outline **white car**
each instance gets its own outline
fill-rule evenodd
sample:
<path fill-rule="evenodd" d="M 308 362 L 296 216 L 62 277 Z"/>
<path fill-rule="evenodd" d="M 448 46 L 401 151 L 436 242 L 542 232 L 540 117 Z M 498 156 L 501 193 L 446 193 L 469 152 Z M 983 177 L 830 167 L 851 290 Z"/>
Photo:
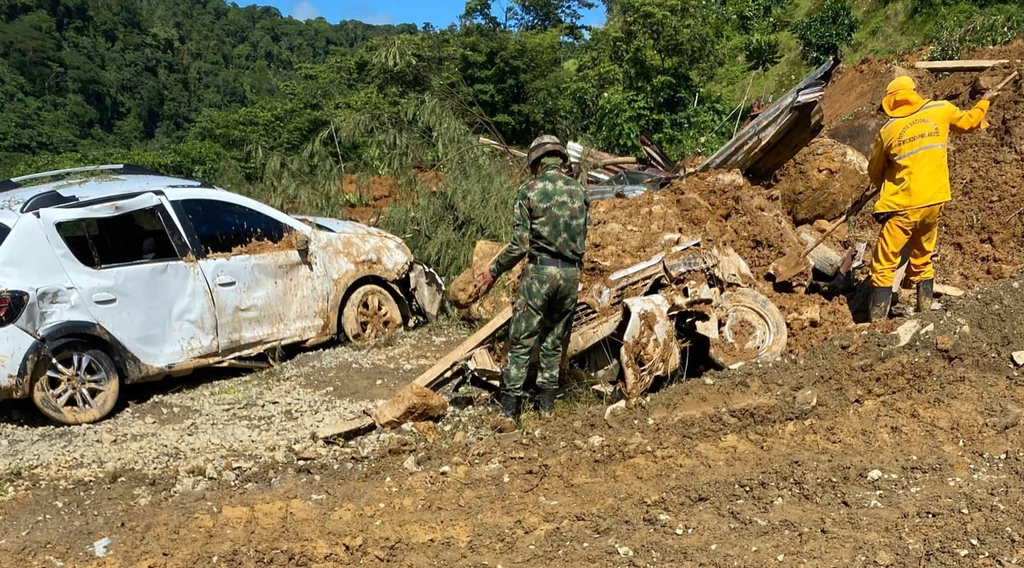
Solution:
<path fill-rule="evenodd" d="M 208 366 L 253 366 L 246 358 L 289 344 L 317 345 L 344 333 L 350 341 L 370 341 L 436 316 L 444 289 L 436 273 L 416 261 L 399 237 L 351 222 L 314 218 L 296 219 L 260 203 L 197 181 L 166 177 L 137 166 L 117 165 L 64 170 L 0 181 L 0 398 L 31 398 L 42 413 L 61 424 L 80 424 L 99 420 L 114 410 L 122 384 L 150 381 Z"/>

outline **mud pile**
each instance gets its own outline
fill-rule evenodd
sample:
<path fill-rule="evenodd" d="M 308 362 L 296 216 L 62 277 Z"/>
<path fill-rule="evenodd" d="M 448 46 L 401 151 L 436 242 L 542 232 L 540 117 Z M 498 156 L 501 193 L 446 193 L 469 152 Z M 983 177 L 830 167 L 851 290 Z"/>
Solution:
<path fill-rule="evenodd" d="M 950 143 L 950 176 L 953 200 L 944 211 L 936 259 L 937 279 L 968 290 L 1004 278 L 1024 265 L 1024 217 L 1013 214 L 1024 206 L 1024 98 L 1021 81 L 1017 80 L 1001 92 L 988 113 L 990 127 L 986 130 L 952 137 Z M 826 115 L 827 135 L 868 153 L 879 128 L 887 119 L 877 106 L 886 85 L 901 70 L 876 61 L 867 61 L 840 74 L 829 88 L 826 95 Z M 971 89 L 979 73 L 954 73 L 938 78 L 926 72 L 912 71 L 922 96 L 936 100 L 948 100 L 962 109 L 970 109 L 978 99 Z M 1024 72 L 1024 42 L 1019 41 L 1009 46 L 979 50 L 970 57 L 981 59 L 1007 59 L 1012 62 L 979 74 L 983 81 L 998 81 L 1016 71 Z M 878 228 L 871 218 L 869 207 L 857 220 L 851 240 L 863 240 L 873 245 Z M 848 100 L 851 93 L 872 93 L 858 108 L 855 100 Z"/>
<path fill-rule="evenodd" d="M 587 241 L 587 260 L 583 277 L 585 287 L 602 280 L 615 271 L 648 259 L 666 250 L 666 243 L 674 244 L 676 240 L 702 239 L 705 246 L 732 246 L 747 262 L 759 280 L 773 261 L 785 254 L 789 247 L 799 248 L 800 244 L 791 222 L 768 192 L 759 186 L 753 186 L 737 172 L 713 172 L 695 175 L 676 182 L 661 191 L 648 193 L 634 199 L 601 201 L 593 204 L 591 211 L 592 224 Z"/>

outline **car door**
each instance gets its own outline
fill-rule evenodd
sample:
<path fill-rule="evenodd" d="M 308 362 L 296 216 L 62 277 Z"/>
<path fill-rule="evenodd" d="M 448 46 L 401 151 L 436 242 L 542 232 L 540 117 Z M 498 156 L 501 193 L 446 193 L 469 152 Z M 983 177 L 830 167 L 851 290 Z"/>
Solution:
<path fill-rule="evenodd" d="M 165 204 L 155 194 L 145 194 L 128 200 L 83 207 L 44 209 L 38 212 L 44 231 L 74 288 L 94 320 L 143 362 L 155 366 L 166 366 L 216 353 L 219 347 L 216 332 L 216 314 L 210 289 L 197 263 L 184 260 L 191 255 L 188 246 Z"/>
<path fill-rule="evenodd" d="M 296 222 L 292 224 L 274 216 L 269 208 L 213 198 L 176 199 L 174 209 L 190 227 L 200 253 L 199 265 L 210 283 L 216 308 L 219 340 L 222 350 L 229 352 L 275 343 L 292 343 L 320 337 L 329 333 L 328 316 L 328 284 L 309 258 L 308 251 L 300 251 L 299 243 L 304 240 L 308 245 L 308 229 Z"/>

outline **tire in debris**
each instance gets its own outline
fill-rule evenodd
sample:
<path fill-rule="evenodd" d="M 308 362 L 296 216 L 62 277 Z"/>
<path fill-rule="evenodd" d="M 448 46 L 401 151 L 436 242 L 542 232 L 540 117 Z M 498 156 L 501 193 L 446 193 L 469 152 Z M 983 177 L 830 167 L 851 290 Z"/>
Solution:
<path fill-rule="evenodd" d="M 39 364 L 32 386 L 32 399 L 37 408 L 50 419 L 63 425 L 76 425 L 97 422 L 111 413 L 119 400 L 120 380 L 115 363 L 106 353 L 80 341 L 72 341 L 54 346 L 51 350 L 51 358 Z"/>
<path fill-rule="evenodd" d="M 714 362 L 724 368 L 731 368 L 744 363 L 761 363 L 774 361 L 784 353 L 787 341 L 787 325 L 781 312 L 767 297 L 753 290 L 747 289 L 738 289 L 724 294 L 714 308 L 719 321 L 719 339 L 711 340 L 709 355 Z"/>
<path fill-rule="evenodd" d="M 385 289 L 376 285 L 369 284 L 360 287 L 351 294 L 342 309 L 341 324 L 347 338 L 354 343 L 365 343 L 381 340 L 400 330 L 404 322 L 402 313 L 393 296 Z"/>

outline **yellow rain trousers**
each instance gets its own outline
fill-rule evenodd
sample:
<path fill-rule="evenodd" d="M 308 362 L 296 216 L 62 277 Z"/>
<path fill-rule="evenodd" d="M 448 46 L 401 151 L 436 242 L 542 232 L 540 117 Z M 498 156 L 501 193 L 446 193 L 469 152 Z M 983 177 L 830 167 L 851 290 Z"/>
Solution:
<path fill-rule="evenodd" d="M 906 276 L 913 282 L 934 279 L 934 269 L 932 259 L 937 239 L 938 224 L 944 205 L 941 204 L 894 213 L 883 226 L 871 263 L 871 285 L 875 287 L 893 287 L 894 276 L 901 262 L 901 251 L 909 244 L 909 263 Z"/>
<path fill-rule="evenodd" d="M 890 84 L 882 106 L 891 119 L 881 130 L 869 163 L 869 174 L 872 184 L 882 189 L 874 212 L 892 215 L 883 226 L 872 260 L 872 286 L 883 287 L 891 286 L 904 246 L 910 245 L 909 279 L 914 283 L 934 278 L 934 271 L 931 262 L 942 205 L 951 199 L 947 147 L 950 132 L 969 132 L 986 126 L 985 117 L 990 102 L 981 100 L 971 111 L 962 111 L 948 101 L 927 101 L 917 94 L 912 80 L 903 76 Z"/>

